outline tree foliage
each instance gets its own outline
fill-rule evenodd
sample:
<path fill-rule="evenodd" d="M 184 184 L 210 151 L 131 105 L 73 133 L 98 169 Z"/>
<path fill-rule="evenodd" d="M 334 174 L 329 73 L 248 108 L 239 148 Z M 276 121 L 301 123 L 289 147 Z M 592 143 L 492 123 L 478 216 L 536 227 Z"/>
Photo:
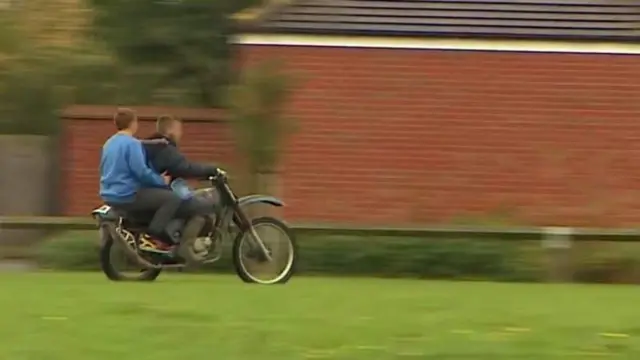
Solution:
<path fill-rule="evenodd" d="M 87 26 L 90 15 L 90 10 L 83 8 L 79 2 L 63 0 L 33 0 L 15 8 L 6 9 L 0 13 L 0 132 L 9 133 L 49 134 L 57 129 L 60 110 L 70 103 L 103 103 L 115 100 L 114 81 L 117 68 L 117 63 L 109 52 L 92 39 L 87 37 Z M 82 15 L 86 15 L 86 19 L 78 18 Z M 71 15 L 74 19 L 65 19 Z"/>
<path fill-rule="evenodd" d="M 229 87 L 226 104 L 231 122 L 235 131 L 235 137 L 239 152 L 243 155 L 248 163 L 248 169 L 251 175 L 274 172 L 278 165 L 280 155 L 287 136 L 295 130 L 294 121 L 285 112 L 285 106 L 291 94 L 295 80 L 287 74 L 279 62 L 267 61 L 244 70 L 237 82 Z M 256 188 L 255 183 L 250 186 Z"/>
<path fill-rule="evenodd" d="M 37 26 L 33 27 L 23 21 L 32 18 L 34 10 L 28 6 L 13 9 L 5 9 L 0 15 L 0 133 L 9 133 L 47 134 L 55 130 L 55 117 L 62 101 L 64 80 L 59 76 L 63 73 L 62 68 L 70 63 L 62 58 L 66 50 L 72 46 L 74 39 L 69 38 L 60 43 L 61 38 L 53 34 L 45 35 Z"/>
<path fill-rule="evenodd" d="M 229 69 L 230 47 L 227 40 L 233 26 L 229 16 L 255 1 L 249 0 L 90 0 L 95 9 L 95 30 L 98 38 L 104 41 L 116 54 L 126 69 L 122 76 L 129 78 L 136 78 L 135 82 L 142 93 L 151 94 L 142 101 L 150 102 L 179 103 L 183 105 L 208 106 L 219 106 L 220 92 L 229 80 Z"/>

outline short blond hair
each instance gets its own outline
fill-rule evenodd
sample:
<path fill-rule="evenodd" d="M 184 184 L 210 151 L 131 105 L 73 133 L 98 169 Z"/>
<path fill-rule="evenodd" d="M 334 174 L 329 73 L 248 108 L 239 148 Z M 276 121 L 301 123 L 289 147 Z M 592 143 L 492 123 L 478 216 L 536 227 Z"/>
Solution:
<path fill-rule="evenodd" d="M 158 133 L 162 134 L 166 134 L 168 129 L 176 122 L 177 122 L 181 121 L 179 119 L 173 116 L 169 115 L 161 115 L 163 116 L 159 116 L 156 122 L 156 129 Z"/>

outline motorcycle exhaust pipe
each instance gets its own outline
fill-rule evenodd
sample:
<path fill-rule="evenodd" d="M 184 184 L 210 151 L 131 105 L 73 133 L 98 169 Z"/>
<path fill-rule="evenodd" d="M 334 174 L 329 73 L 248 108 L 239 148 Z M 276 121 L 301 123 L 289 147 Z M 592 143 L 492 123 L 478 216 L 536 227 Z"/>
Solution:
<path fill-rule="evenodd" d="M 182 268 L 186 266 L 185 264 L 158 265 L 150 262 L 141 257 L 136 250 L 131 248 L 124 238 L 118 234 L 113 224 L 105 224 L 104 227 L 106 227 L 108 232 L 112 239 L 117 239 L 123 246 L 129 254 L 131 256 L 136 259 L 139 265 L 149 268 L 155 269 L 174 268 Z"/>

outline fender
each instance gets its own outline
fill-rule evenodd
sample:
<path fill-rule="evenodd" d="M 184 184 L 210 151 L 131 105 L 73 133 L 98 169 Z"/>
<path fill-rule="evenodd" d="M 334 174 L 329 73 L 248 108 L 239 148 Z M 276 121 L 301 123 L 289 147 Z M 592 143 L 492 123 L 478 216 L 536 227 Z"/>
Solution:
<path fill-rule="evenodd" d="M 245 206 L 257 203 L 263 203 L 278 207 L 282 207 L 285 205 L 283 201 L 275 197 L 266 195 L 247 195 L 249 196 L 244 196 L 238 199 L 238 206 Z"/>
<path fill-rule="evenodd" d="M 115 222 L 119 221 L 121 217 L 119 213 L 110 206 L 106 205 L 102 205 L 101 207 L 94 209 L 91 213 L 92 217 L 100 222 L 100 223 L 105 222 Z"/>

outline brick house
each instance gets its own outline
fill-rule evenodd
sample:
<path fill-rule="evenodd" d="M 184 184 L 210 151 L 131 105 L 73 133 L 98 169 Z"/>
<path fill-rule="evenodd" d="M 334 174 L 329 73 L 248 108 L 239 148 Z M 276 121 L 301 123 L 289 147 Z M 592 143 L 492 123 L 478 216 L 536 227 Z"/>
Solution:
<path fill-rule="evenodd" d="M 299 131 L 287 146 L 280 174 L 284 199 L 289 206 L 285 214 L 291 221 L 394 224 L 423 224 L 448 222 L 465 218 L 509 217 L 513 221 L 531 224 L 619 226 L 640 223 L 640 97 L 640 49 L 637 25 L 640 2 L 625 0 L 565 0 L 552 5 L 545 1 L 455 1 L 310 0 L 281 2 L 237 14 L 241 27 L 236 39 L 238 63 L 243 66 L 266 59 L 279 59 L 302 79 L 288 110 L 299 122 Z M 201 123 L 191 136 L 189 152 L 197 155 L 211 126 L 225 127 L 224 123 Z M 72 199 L 66 213 L 85 211 L 86 203 Z M 74 197 L 91 198 L 89 187 L 81 187 Z M 70 153 L 88 163 L 80 151 L 71 145 Z M 87 124 L 83 131 L 95 134 L 97 126 Z M 216 140 L 229 146 L 231 138 Z M 84 175 L 83 179 L 95 181 L 95 176 Z M 77 183 L 79 169 L 71 174 Z M 221 130 L 215 136 L 230 135 Z"/>

